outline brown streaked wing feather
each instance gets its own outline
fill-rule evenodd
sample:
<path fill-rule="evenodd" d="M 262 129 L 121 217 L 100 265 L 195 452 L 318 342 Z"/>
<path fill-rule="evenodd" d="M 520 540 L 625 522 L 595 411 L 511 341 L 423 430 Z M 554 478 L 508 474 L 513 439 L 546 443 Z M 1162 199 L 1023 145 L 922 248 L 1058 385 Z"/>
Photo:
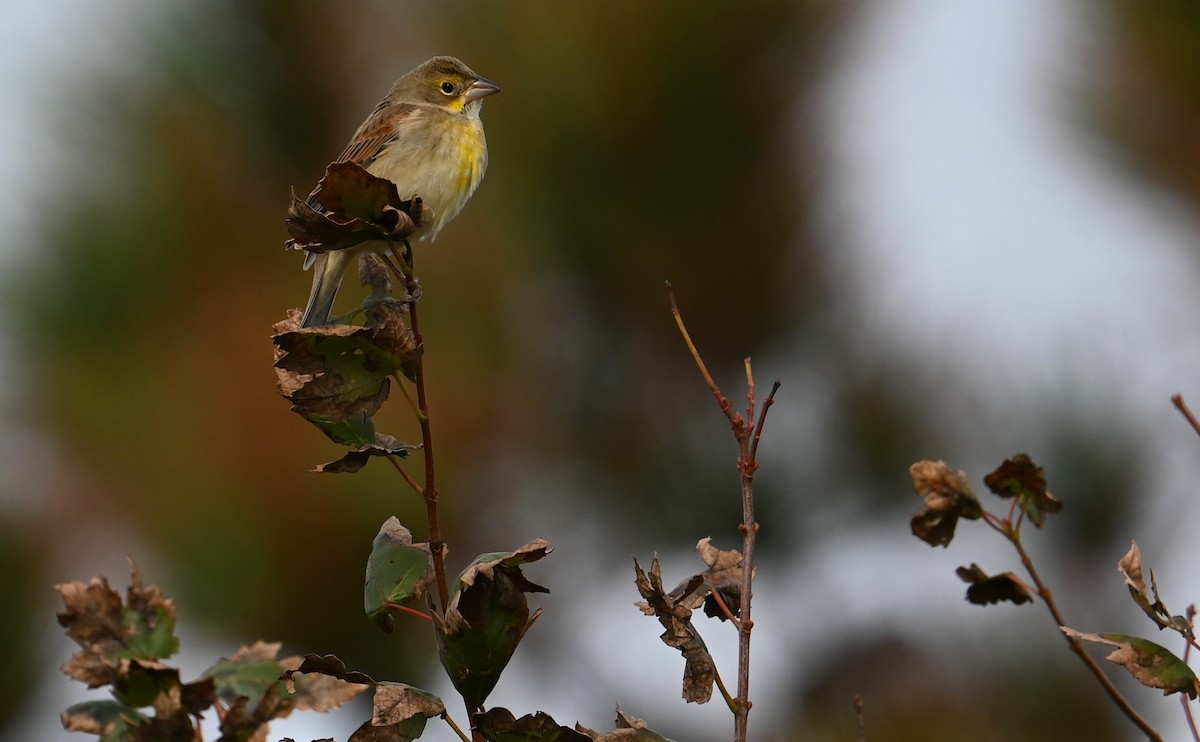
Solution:
<path fill-rule="evenodd" d="M 411 104 L 398 104 L 378 107 L 359 128 L 343 152 L 335 161 L 342 162 L 351 162 L 366 167 L 375 159 L 386 146 L 397 138 L 399 128 L 398 123 L 417 107 Z"/>

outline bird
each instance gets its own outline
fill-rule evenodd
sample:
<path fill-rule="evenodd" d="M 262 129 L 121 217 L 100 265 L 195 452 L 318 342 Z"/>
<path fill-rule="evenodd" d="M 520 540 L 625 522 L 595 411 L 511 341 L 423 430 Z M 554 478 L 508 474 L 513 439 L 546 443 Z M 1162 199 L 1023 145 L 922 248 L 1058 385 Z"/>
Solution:
<path fill-rule="evenodd" d="M 501 91 L 499 85 L 474 73 L 467 65 L 453 56 L 435 56 L 399 78 L 353 135 L 337 162 L 357 163 L 372 175 L 394 182 L 401 200 L 419 196 L 432 213 L 414 236 L 432 241 L 446 224 L 458 214 L 482 180 L 488 164 L 487 146 L 480 114 L 483 98 Z M 346 271 L 362 254 L 388 251 L 387 243 L 375 241 L 336 251 L 306 254 L 304 268 L 314 270 L 312 289 L 301 322 L 302 328 L 330 324 L 333 304 Z M 319 202 L 319 188 L 309 198 Z"/>

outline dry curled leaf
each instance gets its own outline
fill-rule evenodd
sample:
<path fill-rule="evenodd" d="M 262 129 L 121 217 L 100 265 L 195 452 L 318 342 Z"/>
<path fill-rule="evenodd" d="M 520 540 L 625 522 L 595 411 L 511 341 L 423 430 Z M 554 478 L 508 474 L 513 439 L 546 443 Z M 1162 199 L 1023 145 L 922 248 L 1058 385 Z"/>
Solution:
<path fill-rule="evenodd" d="M 1001 601 L 1008 601 L 1018 605 L 1032 601 L 1034 590 L 1011 572 L 1006 572 L 996 575 L 989 575 L 975 563 L 967 567 L 958 567 L 956 572 L 963 581 L 970 584 L 967 593 L 967 601 L 980 605 L 997 603 Z"/>
<path fill-rule="evenodd" d="M 285 222 L 290 238 L 284 247 L 318 253 L 344 249 L 371 240 L 403 240 L 421 226 L 425 218 L 425 210 L 420 198 L 401 200 L 393 182 L 370 174 L 357 163 L 337 162 L 329 165 L 324 176 L 306 200 L 301 200 L 294 193 Z"/>
<path fill-rule="evenodd" d="M 914 489 L 924 499 L 924 507 L 913 515 L 910 523 L 913 534 L 932 546 L 947 546 L 953 538 L 958 518 L 964 518 L 972 520 L 982 517 L 983 509 L 973 493 L 965 474 L 961 471 L 954 471 L 943 462 L 925 460 L 911 464 L 910 471 Z"/>
<path fill-rule="evenodd" d="M 1200 687 L 1194 673 L 1188 665 L 1164 647 L 1141 638 L 1116 633 L 1085 633 L 1063 626 L 1061 629 L 1067 636 L 1117 647 L 1105 659 L 1125 667 L 1135 679 L 1146 686 L 1161 689 L 1165 695 L 1181 692 L 1196 700 Z"/>
<path fill-rule="evenodd" d="M 655 616 L 666 630 L 660 637 L 665 644 L 679 650 L 685 659 L 683 683 L 683 697 L 687 702 L 707 703 L 711 698 L 716 671 L 714 662 L 698 632 L 690 620 L 694 609 L 687 598 L 703 581 L 703 577 L 698 575 L 690 579 L 695 583 L 682 590 L 681 597 L 673 597 L 664 590 L 659 560 L 655 557 L 652 562 L 650 573 L 646 573 L 635 558 L 636 585 L 645 602 L 639 605 L 646 614 Z"/>

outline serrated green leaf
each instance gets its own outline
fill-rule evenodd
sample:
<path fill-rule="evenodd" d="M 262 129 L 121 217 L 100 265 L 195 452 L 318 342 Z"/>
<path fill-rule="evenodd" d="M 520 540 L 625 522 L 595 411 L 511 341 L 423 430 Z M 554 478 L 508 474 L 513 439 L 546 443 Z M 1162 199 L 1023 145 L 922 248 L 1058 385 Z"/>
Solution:
<path fill-rule="evenodd" d="M 125 607 L 123 613 L 123 622 L 127 629 L 127 649 L 118 654 L 118 658 L 129 658 L 153 660 L 169 657 L 178 651 L 179 639 L 174 635 L 175 617 L 163 607 L 155 610 L 152 622 L 133 607 Z"/>
<path fill-rule="evenodd" d="M 222 658 L 202 674 L 201 678 L 210 678 L 215 682 L 218 694 L 225 699 L 248 698 L 253 705 L 260 700 L 272 686 L 278 684 L 280 696 L 287 697 L 292 695 L 286 688 L 280 678 L 283 671 L 277 661 L 265 658 L 245 659 L 236 659 Z"/>
<path fill-rule="evenodd" d="M 413 544 L 410 532 L 394 517 L 385 522 L 374 540 L 367 565 L 364 587 L 364 607 L 369 620 L 388 634 L 394 629 L 394 618 L 391 612 L 391 605 L 402 604 L 419 598 L 433 579 L 433 568 L 428 544 Z"/>

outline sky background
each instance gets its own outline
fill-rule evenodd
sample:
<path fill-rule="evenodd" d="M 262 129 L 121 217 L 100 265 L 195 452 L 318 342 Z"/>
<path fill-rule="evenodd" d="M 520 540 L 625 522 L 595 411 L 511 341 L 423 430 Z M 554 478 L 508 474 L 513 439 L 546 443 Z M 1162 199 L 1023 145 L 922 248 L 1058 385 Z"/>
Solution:
<path fill-rule="evenodd" d="M 670 327 L 661 281 L 673 280 L 694 336 L 730 397 L 739 393 L 741 357 L 752 354 L 758 382 L 783 381 L 761 450 L 759 506 L 765 532 L 755 606 L 754 728 L 766 739 L 851 739 L 850 695 L 865 694 L 869 730 L 922 728 L 898 710 L 907 704 L 939 722 L 937 738 L 954 739 L 982 717 L 999 739 L 1024 734 L 1077 701 L 1103 703 L 1039 606 L 970 607 L 953 568 L 975 561 L 994 573 L 1019 566 L 995 536 L 965 526 L 949 549 L 932 551 L 909 535 L 907 519 L 918 506 L 905 470 L 917 458 L 945 459 L 977 482 L 1008 455 L 1030 451 L 1067 508 L 1027 542 L 1078 630 L 1149 634 L 1114 568 L 1134 537 L 1176 612 L 1200 594 L 1191 498 L 1200 474 L 1197 440 L 1168 402 L 1172 392 L 1200 401 L 1195 196 L 1112 122 L 1113 107 L 1131 117 L 1151 108 L 1129 91 L 1154 45 L 1122 4 L 897 0 L 834 12 L 821 3 L 750 3 L 744 14 L 620 3 L 543 13 L 533 2 L 483 9 L 320 4 L 155 3 L 12 3 L 0 90 L 0 176 L 13 187 L 1 204 L 0 276 L 8 288 L 0 324 L 0 406 L 9 422 L 0 433 L 0 512 L 9 540 L 29 677 L 0 721 L 0 739 L 66 740 L 56 713 L 87 694 L 56 671 L 73 650 L 54 624 L 54 583 L 104 574 L 123 585 L 127 555 L 179 602 L 185 676 L 259 637 L 417 675 L 444 698 L 454 698 L 430 656 L 370 633 L 354 597 L 373 529 L 397 508 L 388 472 L 331 479 L 304 470 L 337 455 L 273 395 L 268 327 L 307 295 L 309 278 L 281 248 L 288 187 L 305 190 L 395 76 L 433 53 L 455 53 L 506 90 L 486 103 L 492 169 L 474 200 L 417 266 L 424 271 L 434 410 L 448 491 L 464 498 L 446 508 L 458 557 L 546 536 L 558 551 L 527 572 L 553 592 L 490 702 L 606 730 L 615 702 L 673 739 L 699 739 L 728 723 L 720 704 L 690 708 L 677 699 L 682 662 L 635 609 L 629 557 L 662 556 L 668 583 L 699 569 L 689 548 L 702 536 L 737 545 L 733 443 Z M 272 738 L 346 738 L 364 714 L 358 707 L 272 727 Z M 1172 740 L 1187 735 L 1175 700 L 1128 684 L 1130 698 Z M 727 679 L 737 664 L 732 634 L 701 626 Z M 1136 739 L 1126 721 L 1103 709 L 1092 722 L 1112 739 Z M 331 552 L 308 546 L 319 531 Z M 434 724 L 425 739 L 452 738 Z"/>

